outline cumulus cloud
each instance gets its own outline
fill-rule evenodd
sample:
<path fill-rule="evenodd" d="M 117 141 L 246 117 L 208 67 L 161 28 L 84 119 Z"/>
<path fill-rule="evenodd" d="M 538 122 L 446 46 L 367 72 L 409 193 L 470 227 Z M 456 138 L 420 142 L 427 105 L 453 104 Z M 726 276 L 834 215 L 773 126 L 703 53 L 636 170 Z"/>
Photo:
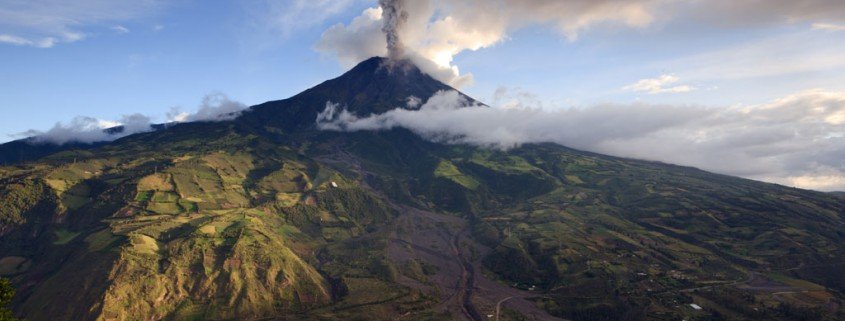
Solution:
<path fill-rule="evenodd" d="M 385 38 L 381 33 L 381 26 L 382 8 L 370 8 L 365 10 L 361 15 L 353 19 L 348 25 L 340 24 L 334 25 L 324 32 L 320 40 L 314 47 L 317 51 L 335 54 L 337 59 L 345 66 L 352 66 L 370 57 L 387 55 L 387 43 Z"/>
<path fill-rule="evenodd" d="M 455 87 L 460 87 L 472 83 L 472 75 L 461 75 L 459 68 L 452 63 L 456 55 L 467 50 L 473 51 L 492 46 L 505 40 L 509 31 L 533 24 L 550 25 L 571 40 L 577 39 L 579 33 L 597 24 L 645 27 L 654 20 L 650 8 L 660 1 L 630 0 L 584 0 L 568 1 L 546 0 L 513 0 L 493 1 L 471 0 L 416 0 L 411 1 L 381 1 L 382 7 L 368 8 L 348 25 L 340 24 L 333 26 L 325 32 L 315 48 L 319 51 L 336 56 L 338 60 L 348 66 L 375 55 L 386 55 L 388 51 L 382 26 L 394 26 L 388 29 L 392 38 L 403 44 L 409 58 L 434 77 Z M 383 23 L 382 16 L 393 17 L 397 15 L 384 14 L 383 6 L 388 8 L 399 15 L 408 14 L 400 19 L 389 19 L 402 24 Z"/>
<path fill-rule="evenodd" d="M 442 2 L 429 0 L 402 1 L 402 12 L 408 13 L 400 28 L 394 30 L 394 39 L 401 40 L 408 56 L 426 72 L 438 79 L 457 87 L 468 82 L 470 77 L 461 77 L 459 70 L 451 63 L 455 54 L 468 49 L 476 50 L 496 43 L 504 37 L 503 25 L 493 19 L 474 19 L 475 14 L 470 14 L 468 6 L 454 7 L 457 11 L 450 11 L 449 15 L 435 16 L 437 10 L 446 8 L 437 7 Z M 384 12 L 380 6 L 366 10 L 348 25 L 340 24 L 333 26 L 325 32 L 315 48 L 319 51 L 336 56 L 338 60 L 348 66 L 375 55 L 384 56 L 388 54 L 387 43 L 382 29 Z M 486 26 L 472 25 L 475 21 L 484 22 Z M 490 6 L 485 2 L 478 2 L 482 6 Z M 352 39 L 347 42 L 342 39 Z"/>
<path fill-rule="evenodd" d="M 679 78 L 673 75 L 663 75 L 656 78 L 642 79 L 634 83 L 624 87 L 623 90 L 641 92 L 646 92 L 653 95 L 655 94 L 672 93 L 686 93 L 695 90 L 695 88 L 689 85 L 676 85 L 680 80 Z"/>
<path fill-rule="evenodd" d="M 93 0 L 78 0 L 74 1 L 52 0 L 42 0 L 38 1 L 0 1 L 0 42 L 13 45 L 49 48 L 59 43 L 68 43 L 78 41 L 87 37 L 88 33 L 85 29 L 93 26 L 112 29 L 116 31 L 122 27 L 108 24 L 109 22 L 128 21 L 143 17 L 153 13 L 163 6 L 163 2 L 159 0 L 146 0 L 142 1 L 128 0 L 115 0 L 111 1 Z"/>
<path fill-rule="evenodd" d="M 845 93 L 819 90 L 803 91 L 763 105 L 714 108 L 710 107 L 637 104 L 629 105 L 599 105 L 591 107 L 548 110 L 522 105 L 507 108 L 472 105 L 456 92 L 440 92 L 416 109 L 397 108 L 383 114 L 359 117 L 343 109 L 337 104 L 330 102 L 316 120 L 319 129 L 339 131 L 383 130 L 400 127 L 408 129 L 434 142 L 458 143 L 506 149 L 529 143 L 552 142 L 578 149 L 619 156 L 653 160 L 698 167 L 712 171 L 806 188 L 825 190 L 845 190 Z"/>
<path fill-rule="evenodd" d="M 150 118 L 140 114 L 134 114 L 123 116 L 120 121 L 113 121 L 81 116 L 75 118 L 67 124 L 59 122 L 50 129 L 46 131 L 31 130 L 20 134 L 23 136 L 32 137 L 32 141 L 38 143 L 66 144 L 67 143 L 91 143 L 109 141 L 133 134 L 152 130 Z"/>
<path fill-rule="evenodd" d="M 817 27 L 833 30 L 837 25 L 830 23 L 845 21 L 845 2 L 837 0 L 757 0 L 745 1 L 723 0 L 702 1 L 652 0 L 501 0 L 497 1 L 479 0 L 416 0 L 402 2 L 408 17 L 397 35 L 416 64 L 429 64 L 422 70 L 455 87 L 472 83 L 472 75 L 463 75 L 453 61 L 455 56 L 464 51 L 473 51 L 493 46 L 506 40 L 510 32 L 528 26 L 545 26 L 556 30 L 569 41 L 575 41 L 584 33 L 595 28 L 646 28 L 658 21 L 681 19 L 695 23 L 726 26 L 792 24 L 800 22 L 816 23 Z M 371 56 L 387 54 L 386 43 L 381 29 L 383 9 L 375 7 L 366 10 L 349 24 L 336 24 L 325 32 L 315 48 L 319 51 L 334 56 L 347 67 Z"/>
<path fill-rule="evenodd" d="M 242 103 L 229 99 L 229 97 L 221 93 L 214 93 L 205 96 L 202 101 L 196 112 L 192 113 L 185 112 L 177 107 L 171 108 L 171 110 L 167 115 L 169 122 L 192 122 L 209 121 L 213 122 L 231 120 L 237 118 L 247 106 Z"/>

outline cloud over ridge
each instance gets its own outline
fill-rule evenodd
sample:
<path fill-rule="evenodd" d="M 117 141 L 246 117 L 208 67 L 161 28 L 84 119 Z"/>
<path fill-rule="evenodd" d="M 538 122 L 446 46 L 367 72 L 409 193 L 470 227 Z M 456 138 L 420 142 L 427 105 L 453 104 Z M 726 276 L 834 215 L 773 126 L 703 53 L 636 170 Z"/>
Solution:
<path fill-rule="evenodd" d="M 845 190 L 845 93 L 810 89 L 761 105 L 722 108 L 642 104 L 624 105 L 599 105 L 591 107 L 549 110 L 523 106 L 503 108 L 472 105 L 455 91 L 438 92 L 418 108 L 397 108 L 382 114 L 359 117 L 330 102 L 316 120 L 318 129 L 336 131 L 387 130 L 395 128 L 406 128 L 429 140 L 442 143 L 467 144 L 493 148 L 508 149 L 524 144 L 550 142 L 578 149 L 617 156 L 645 159 L 698 167 L 711 171 L 800 187 L 827 190 Z"/>
<path fill-rule="evenodd" d="M 30 138 L 31 143 L 44 143 L 60 145 L 71 143 L 82 143 L 86 144 L 111 141 L 134 134 L 155 130 L 151 116 L 136 113 L 129 115 L 124 115 L 118 120 L 108 120 L 85 116 L 78 116 L 66 123 L 58 122 L 48 130 L 38 130 L 32 129 L 13 136 Z M 205 96 L 194 113 L 185 112 L 175 107 L 166 115 L 168 124 L 191 122 L 215 122 L 231 120 L 237 118 L 247 107 L 242 103 L 232 100 L 227 96 L 221 93 L 213 93 Z"/>

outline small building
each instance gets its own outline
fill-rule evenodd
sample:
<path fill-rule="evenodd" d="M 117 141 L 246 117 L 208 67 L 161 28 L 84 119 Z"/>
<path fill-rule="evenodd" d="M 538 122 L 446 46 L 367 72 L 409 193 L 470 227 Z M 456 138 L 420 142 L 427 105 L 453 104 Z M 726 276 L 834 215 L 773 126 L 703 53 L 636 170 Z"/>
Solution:
<path fill-rule="evenodd" d="M 695 310 L 702 310 L 702 307 L 696 304 L 690 304 L 690 308 L 691 307 Z"/>
<path fill-rule="evenodd" d="M 332 181 L 331 184 L 332 187 L 334 188 L 338 188 L 338 184 L 336 182 Z"/>

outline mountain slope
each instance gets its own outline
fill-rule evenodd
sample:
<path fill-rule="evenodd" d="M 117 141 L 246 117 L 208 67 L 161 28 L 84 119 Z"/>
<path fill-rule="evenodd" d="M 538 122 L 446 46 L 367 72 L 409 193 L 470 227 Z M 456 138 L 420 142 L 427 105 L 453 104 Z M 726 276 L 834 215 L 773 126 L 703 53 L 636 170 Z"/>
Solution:
<path fill-rule="evenodd" d="M 447 87 L 408 65 L 397 71 L 384 68 L 385 61 L 374 57 L 345 74 L 291 98 L 256 106 L 232 122 L 179 124 L 160 131 L 133 135 L 90 150 L 69 150 L 17 167 L 0 167 L 0 245 L 0 275 L 11 276 L 19 291 L 14 310 L 29 320 L 176 320 L 221 319 L 480 320 L 491 314 L 502 320 L 542 319 L 605 320 L 717 320 L 721 319 L 842 320 L 845 285 L 845 204 L 840 197 L 708 173 L 696 169 L 587 153 L 551 144 L 528 145 L 506 152 L 461 145 L 449 146 L 426 141 L 406 130 L 348 133 L 318 132 L 312 124 L 328 100 L 343 104 L 360 116 L 402 106 L 410 95 L 424 99 Z"/>

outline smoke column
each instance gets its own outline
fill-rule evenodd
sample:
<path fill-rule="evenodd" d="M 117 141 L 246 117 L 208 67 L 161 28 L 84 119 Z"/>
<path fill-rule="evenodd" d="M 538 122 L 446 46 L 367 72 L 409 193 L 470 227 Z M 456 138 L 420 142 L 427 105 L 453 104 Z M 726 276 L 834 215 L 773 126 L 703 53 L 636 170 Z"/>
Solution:
<path fill-rule="evenodd" d="M 405 5 L 405 0 L 379 0 L 379 4 L 383 10 L 383 23 L 382 30 L 386 35 L 388 50 L 388 57 L 392 60 L 397 60 L 401 59 L 404 53 L 404 49 L 398 33 L 407 21 L 408 17 L 408 12 L 404 9 Z"/>

